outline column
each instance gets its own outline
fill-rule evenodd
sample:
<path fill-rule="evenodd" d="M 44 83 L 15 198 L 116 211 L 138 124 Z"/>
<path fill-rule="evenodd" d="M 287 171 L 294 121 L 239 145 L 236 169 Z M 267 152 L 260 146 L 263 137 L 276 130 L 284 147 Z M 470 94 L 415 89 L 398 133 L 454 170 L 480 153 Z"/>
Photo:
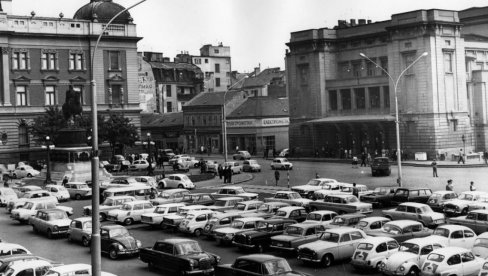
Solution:
<path fill-rule="evenodd" d="M 357 89 L 353 88 L 351 90 L 350 88 L 351 108 L 351 113 L 353 110 L 357 110 L 356 99 L 356 95 L 355 90 Z"/>
<path fill-rule="evenodd" d="M 380 90 L 380 109 L 383 110 L 385 108 L 384 103 L 384 86 L 379 86 Z"/>
<path fill-rule="evenodd" d="M 371 109 L 370 102 L 369 91 L 369 87 L 364 87 L 365 91 L 365 109 L 367 110 Z"/>
<path fill-rule="evenodd" d="M 10 72 L 9 65 L 9 53 L 10 49 L 7 47 L 2 47 L 2 67 L 3 71 L 2 73 L 3 93 L 2 98 L 3 96 L 3 105 L 6 106 L 11 106 L 10 97 L 10 84 L 9 86 L 10 81 L 9 72 Z"/>

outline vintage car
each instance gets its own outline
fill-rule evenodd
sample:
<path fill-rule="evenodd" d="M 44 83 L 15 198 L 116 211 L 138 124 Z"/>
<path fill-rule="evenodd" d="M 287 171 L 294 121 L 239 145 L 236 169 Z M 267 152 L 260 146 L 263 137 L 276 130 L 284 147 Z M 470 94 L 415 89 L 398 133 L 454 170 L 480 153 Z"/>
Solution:
<path fill-rule="evenodd" d="M 243 166 L 242 164 L 243 172 L 261 172 L 261 165 L 255 160 L 250 159 L 252 160 L 247 160 L 243 161 Z"/>
<path fill-rule="evenodd" d="M 163 220 L 161 224 L 161 228 L 166 229 L 171 229 L 176 230 L 181 222 L 182 222 L 187 215 L 188 213 L 203 210 L 209 210 L 207 206 L 201 205 L 193 205 L 189 206 L 184 206 L 179 208 L 177 213 L 173 213 L 163 217 Z"/>
<path fill-rule="evenodd" d="M 307 212 L 304 207 L 292 206 L 286 206 L 288 207 L 283 207 L 277 210 L 275 214 L 272 218 L 284 218 L 296 220 L 298 222 L 304 222 L 307 216 Z"/>
<path fill-rule="evenodd" d="M 178 203 L 182 201 L 185 195 L 188 195 L 190 192 L 186 189 L 181 189 L 177 188 L 175 189 L 171 189 L 162 191 L 158 196 L 153 199 L 150 200 L 153 205 L 155 206 L 163 204 L 172 203 Z"/>
<path fill-rule="evenodd" d="M 255 214 L 258 210 L 263 204 L 263 201 L 257 200 L 250 200 L 246 201 L 243 201 L 236 204 L 233 209 L 227 210 L 224 212 L 237 212 L 242 215 L 247 214 L 251 214 L 249 215 Z"/>
<path fill-rule="evenodd" d="M 185 206 L 185 204 L 181 203 L 166 203 L 168 204 L 157 205 L 153 213 L 146 213 L 141 215 L 141 222 L 152 226 L 153 227 L 159 226 L 162 229 L 164 229 L 163 222 L 164 217 L 165 217 L 172 214 L 176 214 L 180 208 Z"/>
<path fill-rule="evenodd" d="M 214 211 L 210 210 L 201 210 L 199 211 L 189 212 L 181 222 L 178 226 L 178 230 L 183 233 L 191 234 L 197 237 L 201 235 L 205 226 L 208 222 L 214 215 Z"/>
<path fill-rule="evenodd" d="M 324 198 L 325 199 L 313 201 L 309 203 L 309 208 L 311 211 L 322 210 L 327 210 L 334 211 L 339 214 L 356 213 L 369 214 L 373 212 L 372 204 L 368 203 L 363 203 L 358 200 L 356 196 L 344 194 L 332 194 L 334 195 L 329 195 Z"/>
<path fill-rule="evenodd" d="M 103 225 L 100 230 L 101 238 L 101 253 L 107 253 L 110 259 L 117 259 L 121 256 L 135 256 L 139 254 L 139 250 L 143 244 L 131 235 L 126 228 L 120 225 Z"/>
<path fill-rule="evenodd" d="M 449 247 L 433 250 L 428 256 L 421 269 L 421 275 L 427 276 L 444 275 L 454 275 L 473 276 L 478 275 L 485 261 L 484 259 L 477 257 L 468 249 L 456 247 Z"/>
<path fill-rule="evenodd" d="M 488 231 L 477 236 L 473 246 L 472 249 L 472 251 L 475 255 L 484 259 L 487 259 L 488 257 Z"/>
<path fill-rule="evenodd" d="M 55 203 L 51 200 L 36 199 L 32 199 L 25 202 L 24 205 L 19 208 L 15 209 L 11 211 L 11 218 L 20 222 L 21 223 L 27 223 L 30 217 L 35 216 L 38 210 L 45 209 L 54 209 L 54 208 L 62 210 L 66 212 L 68 216 L 73 215 L 73 208 L 65 206 L 60 206 Z"/>
<path fill-rule="evenodd" d="M 12 187 L 12 188 L 17 195 L 18 198 L 22 197 L 25 193 L 32 191 L 38 191 L 42 190 L 42 188 L 38 186 L 32 185 L 26 185 L 22 186 L 16 186 Z"/>
<path fill-rule="evenodd" d="M 435 211 L 442 212 L 444 211 L 444 204 L 449 201 L 458 198 L 458 194 L 456 192 L 452 191 L 434 191 L 428 200 L 427 203 L 431 208 L 431 209 Z"/>
<path fill-rule="evenodd" d="M 110 210 L 107 215 L 107 220 L 115 222 L 122 223 L 126 225 L 130 225 L 136 222 L 140 222 L 142 214 L 154 212 L 155 207 L 148 201 L 144 200 L 138 200 L 134 201 L 127 202 L 123 205 L 117 209 Z"/>
<path fill-rule="evenodd" d="M 323 225 L 317 224 L 305 224 L 299 223 L 290 225 L 286 228 L 283 234 L 275 236 L 271 238 L 271 243 L 270 247 L 279 251 L 292 252 L 296 253 L 298 246 L 318 240 L 321 234 L 325 229 Z"/>
<path fill-rule="evenodd" d="M 290 206 L 290 204 L 283 202 L 266 202 L 261 205 L 255 213 L 247 213 L 242 215 L 247 216 L 255 217 L 258 216 L 258 217 L 269 218 L 273 216 L 279 208 Z"/>
<path fill-rule="evenodd" d="M 9 201 L 13 201 L 17 199 L 18 198 L 17 195 L 12 188 L 1 187 L 0 190 L 0 206 L 6 206 Z"/>
<path fill-rule="evenodd" d="M 268 198 L 264 198 L 264 202 L 282 202 L 287 203 L 292 206 L 302 206 L 306 208 L 308 208 L 310 203 L 314 200 L 312 200 L 303 198 L 297 192 L 289 191 L 279 191 L 275 193 L 273 197 Z"/>
<path fill-rule="evenodd" d="M 403 188 L 398 188 L 393 196 L 392 201 L 392 205 L 397 205 L 401 203 L 408 202 L 427 203 L 428 200 L 432 194 L 432 193 L 431 189 L 427 188 L 411 188 L 401 187 Z"/>
<path fill-rule="evenodd" d="M 213 160 L 204 160 L 204 161 L 206 165 L 205 167 L 206 169 L 205 173 L 209 172 L 218 173 L 218 167 L 219 165 L 217 161 Z"/>
<path fill-rule="evenodd" d="M 0 244 L 0 256 L 6 256 L 24 254 L 31 254 L 31 252 L 26 248 L 21 245 L 12 243 L 7 243 L 3 242 L 1 243 Z"/>
<path fill-rule="evenodd" d="M 79 276 L 86 275 L 91 275 L 91 271 L 92 269 L 91 265 L 87 264 L 78 263 L 76 264 L 72 264 L 66 265 L 56 266 L 52 268 L 42 276 L 62 276 L 81 275 Z M 100 276 L 117 276 L 114 274 L 102 271 L 100 271 Z"/>
<path fill-rule="evenodd" d="M 190 205 L 205 205 L 209 206 L 214 204 L 215 200 L 211 194 L 207 193 L 192 193 L 190 194 L 184 195 L 184 196 L 181 202 L 184 203 L 189 206 Z"/>
<path fill-rule="evenodd" d="M 213 205 L 209 205 L 208 208 L 211 210 L 222 212 L 233 209 L 237 203 L 242 202 L 244 199 L 242 197 L 228 196 L 230 197 L 225 197 L 217 198 L 214 203 Z"/>
<path fill-rule="evenodd" d="M 236 234 L 249 230 L 255 230 L 259 221 L 263 221 L 265 219 L 261 217 L 245 217 L 241 218 L 235 218 L 229 226 L 216 229 L 213 232 L 213 236 L 216 241 L 221 244 L 228 244 L 232 242 L 232 240 Z"/>
<path fill-rule="evenodd" d="M 377 176 L 381 174 L 388 176 L 391 174 L 391 166 L 390 161 L 388 157 L 377 157 L 375 158 L 374 158 L 372 163 L 371 166 L 371 170 L 372 176 Z"/>
<path fill-rule="evenodd" d="M 28 254 L 13 254 L 15 255 L 4 256 L 0 256 L 0 273 L 4 273 L 10 267 L 15 263 L 24 262 L 31 260 L 42 260 L 46 261 L 52 265 L 55 266 L 63 265 L 63 263 L 56 262 L 39 256 Z"/>
<path fill-rule="evenodd" d="M 335 261 L 339 261 L 351 258 L 358 244 L 364 241 L 367 237 L 363 231 L 358 229 L 347 227 L 342 227 L 340 228 L 329 229 L 322 233 L 319 240 L 299 246 L 297 259 L 305 263 L 321 263 L 324 267 L 328 267 Z"/>
<path fill-rule="evenodd" d="M 111 210 L 117 209 L 121 207 L 123 205 L 128 202 L 131 202 L 136 200 L 134 197 L 130 196 L 110 196 L 112 197 L 108 197 L 100 204 L 99 209 L 99 216 L 101 221 L 105 221 L 107 218 L 108 212 Z M 92 214 L 92 206 L 90 205 L 88 206 L 84 206 L 83 209 L 83 215 L 86 216 L 91 216 Z"/>
<path fill-rule="evenodd" d="M 148 186 L 153 188 L 157 188 L 157 183 L 155 177 L 151 176 L 134 176 L 134 178 L 137 182 L 142 183 Z"/>
<path fill-rule="evenodd" d="M 149 268 L 155 269 L 168 275 L 213 275 L 214 267 L 220 262 L 221 258 L 214 254 L 203 251 L 198 242 L 190 239 L 174 238 L 161 240 L 155 242 L 154 247 L 142 248 L 140 250 L 139 257 L 142 262 L 147 263 Z"/>
<path fill-rule="evenodd" d="M 412 239 L 411 239 L 400 244 L 399 251 L 380 261 L 379 267 L 379 271 L 383 273 L 383 275 L 396 276 L 415 275 L 419 275 L 420 270 L 429 253 L 436 249 L 443 248 L 443 246 L 430 240 L 429 237 Z"/>
<path fill-rule="evenodd" d="M 382 260 L 388 257 L 397 252 L 398 252 L 399 246 L 398 242 L 392 238 L 388 237 L 369 237 L 357 245 L 356 249 L 352 258 L 351 263 L 355 269 L 359 270 L 364 269 L 379 269 L 379 264 L 380 266 Z"/>
<path fill-rule="evenodd" d="M 272 170 L 293 170 L 293 164 L 290 162 L 285 158 L 274 158 L 270 166 Z"/>
<path fill-rule="evenodd" d="M 67 233 L 67 237 L 68 241 L 81 243 L 82 245 L 86 247 L 90 246 L 91 239 L 92 223 L 91 217 L 81 217 L 72 220 Z"/>
<path fill-rule="evenodd" d="M 235 196 L 244 198 L 246 200 L 251 200 L 259 198 L 257 193 L 250 193 L 245 191 L 242 187 L 238 186 L 224 186 L 226 187 L 222 187 L 216 192 L 212 193 L 212 196 L 215 198 L 227 197 L 231 196 Z"/>
<path fill-rule="evenodd" d="M 186 174 L 172 174 L 163 179 L 158 181 L 158 188 L 161 189 L 173 188 L 186 189 L 195 189 L 195 185 Z"/>
<path fill-rule="evenodd" d="M 352 195 L 354 190 L 354 185 L 349 183 L 342 183 L 340 189 L 341 193 L 349 194 Z M 359 197 L 363 195 L 367 194 L 371 192 L 366 185 L 362 184 L 356 184 L 356 188 L 358 192 Z"/>
<path fill-rule="evenodd" d="M 8 270 L 3 275 L 14 276 L 35 275 L 35 276 L 39 275 L 43 275 L 53 267 L 51 263 L 47 261 L 43 260 L 28 260 L 20 262 L 15 262 L 8 266 Z M 33 274 L 36 270 L 37 274 Z"/>
<path fill-rule="evenodd" d="M 469 228 L 465 226 L 457 225 L 451 225 L 447 224 L 445 225 L 441 225 L 436 228 L 433 233 L 429 238 L 434 241 L 438 243 L 443 245 L 443 247 L 453 246 L 456 247 L 460 247 L 468 249 L 472 249 L 473 246 L 477 237 L 477 235 Z"/>
<path fill-rule="evenodd" d="M 85 198 L 91 197 L 92 193 L 92 189 L 88 186 L 88 184 L 81 182 L 69 182 L 65 184 L 64 185 L 64 186 L 68 191 L 70 195 L 70 199 L 71 198 L 78 200 Z"/>
<path fill-rule="evenodd" d="M 327 197 L 331 195 L 342 194 L 347 194 L 341 192 L 340 189 L 332 189 L 330 190 L 320 190 L 314 191 L 313 195 L 311 199 L 314 200 L 322 200 Z M 344 183 L 331 183 L 331 185 L 339 184 L 341 185 Z M 347 195 L 349 195 L 348 193 Z"/>
<path fill-rule="evenodd" d="M 320 211 L 314 211 L 309 213 L 303 223 L 318 224 L 325 225 L 323 226 L 328 226 L 337 215 L 338 214 L 332 211 L 322 210 L 318 210 Z"/>
<path fill-rule="evenodd" d="M 240 218 L 241 218 L 241 214 L 237 213 L 238 212 L 228 213 L 220 213 L 218 212 L 213 215 L 205 225 L 202 232 L 203 235 L 209 238 L 213 238 L 214 236 L 214 231 L 221 228 L 228 227 L 230 226 L 235 219 Z"/>
<path fill-rule="evenodd" d="M 312 199 L 314 195 L 314 192 L 320 190 L 324 189 L 325 190 L 331 190 L 332 186 L 331 183 L 337 183 L 337 180 L 333 179 L 325 178 L 315 178 L 317 179 L 312 179 L 309 181 L 304 185 L 292 186 L 291 190 L 298 193 L 304 198 L 308 198 Z"/>
<path fill-rule="evenodd" d="M 45 233 L 50 240 L 56 236 L 64 235 L 68 232 L 69 226 L 71 222 L 71 219 L 69 219 L 65 211 L 57 209 L 44 209 L 42 210 L 38 210 L 35 216 L 29 218 L 29 223 L 33 228 L 34 233 Z"/>
<path fill-rule="evenodd" d="M 488 197 L 488 193 L 479 191 L 468 191 L 460 194 L 457 199 L 455 199 L 445 202 L 443 211 L 446 215 L 451 216 L 467 215 L 468 211 L 470 210 L 470 206 L 478 204 L 479 202 Z"/>
<path fill-rule="evenodd" d="M 394 209 L 387 210 L 383 210 L 382 212 L 384 216 L 392 220 L 402 220 L 406 219 L 409 220 L 413 220 L 421 222 L 424 226 L 431 227 L 435 227 L 442 224 L 446 224 L 446 219 L 444 214 L 433 211 L 428 205 L 424 204 L 411 202 L 401 204 Z"/>
<path fill-rule="evenodd" d="M 59 202 L 67 201 L 70 199 L 70 195 L 68 191 L 64 186 L 50 184 L 45 186 L 45 189 L 58 199 Z"/>
<path fill-rule="evenodd" d="M 149 186 L 151 185 L 147 182 L 142 182 L 137 180 L 136 177 L 130 176 L 115 176 L 109 181 L 104 181 L 100 186 L 103 188 L 118 188 L 131 186 L 136 185 L 142 185 Z"/>
<path fill-rule="evenodd" d="M 270 245 L 271 241 L 271 237 L 282 234 L 287 227 L 292 224 L 296 224 L 296 220 L 286 219 L 269 219 L 264 221 L 259 221 L 257 225 L 256 230 L 249 230 L 235 235 L 232 244 L 240 248 L 255 250 L 262 254 Z"/>
<path fill-rule="evenodd" d="M 17 167 L 12 174 L 12 178 L 22 178 L 27 177 L 29 178 L 40 175 L 40 171 L 33 169 L 31 166 L 27 165 L 21 165 Z"/>
<path fill-rule="evenodd" d="M 363 214 L 357 213 L 352 213 L 354 214 L 349 214 L 337 215 L 337 216 L 333 218 L 332 222 L 327 225 L 326 228 L 328 229 L 332 228 L 347 227 L 353 227 L 357 225 L 361 219 L 367 217 Z"/>
<path fill-rule="evenodd" d="M 129 170 L 135 171 L 140 170 L 147 170 L 150 165 L 154 168 L 156 167 L 156 163 L 154 162 L 150 164 L 147 160 L 136 160 L 130 165 L 129 166 Z"/>
<path fill-rule="evenodd" d="M 251 158 L 251 154 L 247 151 L 237 151 L 237 153 L 233 154 L 233 160 L 247 160 Z"/>
<path fill-rule="evenodd" d="M 448 220 L 450 224 L 462 225 L 471 228 L 476 234 L 480 234 L 485 232 L 488 231 L 488 210 L 473 210 L 475 211 L 471 211 L 466 215 L 468 216 L 462 216 L 454 218 L 449 218 L 449 220 Z"/>
<path fill-rule="evenodd" d="M 377 207 L 379 208 L 385 206 L 389 206 L 392 204 L 391 202 L 397 188 L 395 187 L 377 187 L 371 192 L 364 193 L 363 195 L 360 195 L 360 201 L 366 203 L 370 203 L 374 206 L 372 207 Z"/>
<path fill-rule="evenodd" d="M 19 208 L 24 205 L 27 200 L 35 200 L 40 199 L 53 202 L 53 203 L 58 204 L 58 201 L 56 197 L 51 195 L 50 193 L 44 190 L 34 190 L 32 191 L 27 191 L 24 193 L 18 198 L 8 202 L 6 207 L 8 212 L 10 213 L 13 209 L 15 209 Z"/>
<path fill-rule="evenodd" d="M 238 174 L 242 173 L 243 168 L 241 164 L 238 162 L 233 161 L 229 161 L 222 164 L 223 167 L 226 168 L 230 167 L 232 174 Z"/>
<path fill-rule="evenodd" d="M 488 274 L 488 262 L 485 262 L 482 267 L 478 275 L 481 276 L 487 276 Z"/>
<path fill-rule="evenodd" d="M 399 242 L 402 242 L 409 239 L 416 238 L 426 237 L 432 235 L 432 231 L 429 229 L 424 227 L 421 222 L 410 220 L 397 220 L 386 223 L 381 229 L 375 230 L 365 231 L 369 236 L 380 237 L 389 237 L 393 238 Z"/>
<path fill-rule="evenodd" d="M 378 230 L 382 228 L 385 224 L 391 221 L 390 219 L 383 217 L 378 217 L 375 216 L 371 217 L 366 217 L 360 220 L 354 227 L 362 230 L 367 233 L 370 231 Z"/>
<path fill-rule="evenodd" d="M 233 264 L 226 264 L 218 265 L 215 269 L 215 276 L 227 276 L 231 275 L 250 276 L 280 275 L 293 276 L 307 276 L 307 274 L 292 270 L 286 259 L 272 255 L 258 254 L 251 254 L 249 255 L 241 256 L 236 259 Z"/>

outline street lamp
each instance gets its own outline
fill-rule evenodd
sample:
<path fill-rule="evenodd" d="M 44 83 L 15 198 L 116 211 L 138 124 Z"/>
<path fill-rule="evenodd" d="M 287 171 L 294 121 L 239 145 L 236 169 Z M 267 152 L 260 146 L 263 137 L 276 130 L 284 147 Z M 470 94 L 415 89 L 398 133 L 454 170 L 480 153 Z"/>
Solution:
<path fill-rule="evenodd" d="M 92 222 L 91 245 L 91 266 L 92 276 L 101 276 L 101 243 L 100 230 L 99 211 L 100 195 L 98 179 L 99 175 L 99 162 L 98 133 L 97 110 L 97 103 L 96 82 L 94 78 L 94 71 L 93 73 L 95 55 L 100 41 L 107 29 L 118 16 L 138 5 L 146 1 L 147 0 L 142 0 L 133 5 L 120 11 L 105 24 L 101 32 L 98 36 L 91 58 L 91 103 L 92 129 L 92 157 L 91 168 L 92 190 Z"/>
<path fill-rule="evenodd" d="M 369 58 L 364 53 L 360 53 L 359 55 L 373 63 L 377 67 L 381 69 L 389 78 L 394 86 L 395 104 L 395 113 L 396 135 L 397 151 L 398 175 L 397 182 L 400 187 L 402 186 L 402 179 L 401 156 L 400 136 L 399 121 L 398 98 L 397 88 L 399 81 L 404 74 L 416 63 L 423 57 L 427 56 L 429 52 L 424 52 L 419 56 L 401 72 L 395 81 L 392 76 L 388 72 L 388 71 Z"/>
<path fill-rule="evenodd" d="M 48 137 L 47 135 L 45 138 L 45 144 L 41 146 L 42 149 L 46 149 L 47 151 L 47 158 L 46 177 L 45 184 L 49 184 L 53 181 L 51 179 L 50 160 L 50 151 L 55 148 L 55 146 L 50 139 L 49 135 Z"/>
<path fill-rule="evenodd" d="M 148 153 L 148 160 L 150 164 L 152 163 L 151 158 L 152 158 L 151 155 L 151 145 L 155 145 L 156 144 L 152 141 L 151 140 L 151 134 L 149 131 L 146 136 L 147 136 L 147 142 L 143 142 L 143 145 L 147 145 Z"/>

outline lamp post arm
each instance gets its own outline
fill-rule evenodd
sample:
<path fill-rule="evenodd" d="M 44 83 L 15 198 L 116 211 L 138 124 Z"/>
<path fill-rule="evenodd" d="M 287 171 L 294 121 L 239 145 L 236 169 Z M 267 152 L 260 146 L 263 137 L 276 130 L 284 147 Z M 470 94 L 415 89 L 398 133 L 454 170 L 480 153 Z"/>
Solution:
<path fill-rule="evenodd" d="M 382 67 L 365 55 L 363 54 L 361 54 L 359 55 L 366 59 L 372 63 L 377 67 L 381 69 L 389 78 L 392 82 L 393 83 L 395 83 L 394 80 L 390 74 L 389 74 L 387 70 Z"/>
<path fill-rule="evenodd" d="M 419 56 L 409 65 L 401 72 L 397 79 L 395 83 L 395 91 L 396 91 L 398 84 L 402 76 L 414 65 L 423 57 L 427 55 L 427 52 L 424 52 L 423 54 Z"/>

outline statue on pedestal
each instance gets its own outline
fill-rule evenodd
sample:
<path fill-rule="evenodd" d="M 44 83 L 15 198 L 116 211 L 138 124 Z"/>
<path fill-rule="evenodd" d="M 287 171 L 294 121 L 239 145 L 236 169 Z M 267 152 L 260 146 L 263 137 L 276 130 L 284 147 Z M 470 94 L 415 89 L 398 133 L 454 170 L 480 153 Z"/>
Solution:
<path fill-rule="evenodd" d="M 69 86 L 69 90 L 66 91 L 66 98 L 65 102 L 62 106 L 62 111 L 65 118 L 68 124 L 68 127 L 73 127 L 75 124 L 75 120 L 77 116 L 81 119 L 82 115 L 81 91 L 75 91 L 72 86 Z"/>

